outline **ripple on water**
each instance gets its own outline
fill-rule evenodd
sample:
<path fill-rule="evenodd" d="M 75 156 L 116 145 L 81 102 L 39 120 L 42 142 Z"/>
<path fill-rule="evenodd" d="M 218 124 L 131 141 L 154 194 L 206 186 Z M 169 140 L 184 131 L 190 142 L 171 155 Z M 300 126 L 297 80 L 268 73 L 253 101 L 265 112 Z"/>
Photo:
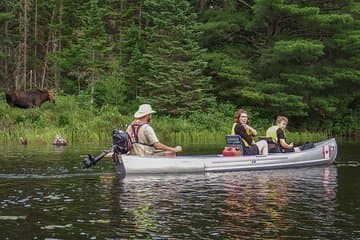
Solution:
<path fill-rule="evenodd" d="M 7 179 L 17 179 L 21 180 L 26 179 L 60 179 L 65 178 L 84 177 L 91 176 L 89 177 L 95 176 L 99 176 L 108 175 L 113 176 L 116 174 L 112 172 L 105 173 L 107 172 L 84 172 L 82 173 L 78 173 L 58 174 L 26 174 L 14 173 L 0 174 L 0 178 Z"/>
<path fill-rule="evenodd" d="M 228 173 L 213 173 L 198 175 L 129 176 L 123 181 L 117 179 L 110 161 L 105 160 L 88 170 L 82 169 L 82 156 L 89 152 L 95 155 L 105 149 L 100 146 L 82 149 L 78 146 L 55 149 L 50 146 L 31 148 L 1 146 L 0 175 L 0 214 L 3 218 L 0 225 L 0 238 L 19 239 L 23 236 L 29 236 L 29 239 L 157 239 L 360 239 L 359 218 L 358 170 L 359 165 L 358 156 L 343 155 L 348 152 L 341 149 L 335 166 L 268 171 Z M 22 229 L 21 234 L 13 229 Z"/>
<path fill-rule="evenodd" d="M 343 229 L 349 226 L 349 214 L 339 210 L 336 196 L 338 184 L 337 179 L 337 171 L 336 167 L 326 168 L 321 167 L 286 170 L 228 173 L 214 173 L 199 175 L 177 175 L 131 176 L 121 181 L 112 173 L 105 173 L 93 171 L 52 175 L 26 175 L 14 176 L 8 175 L 4 177 L 2 192 L 5 193 L 5 200 L 0 201 L 1 214 L 5 216 L 22 215 L 6 213 L 15 212 L 25 205 L 31 205 L 31 212 L 36 212 L 36 220 L 32 225 L 33 229 L 40 229 L 57 236 L 69 231 L 78 236 L 114 239 L 118 238 L 131 239 L 240 239 L 269 239 L 278 238 L 331 239 L 335 233 L 346 238 L 350 234 Z M 70 228 L 61 228 L 52 226 L 65 226 L 72 223 Z M 43 236 L 40 232 L 37 236 Z"/>

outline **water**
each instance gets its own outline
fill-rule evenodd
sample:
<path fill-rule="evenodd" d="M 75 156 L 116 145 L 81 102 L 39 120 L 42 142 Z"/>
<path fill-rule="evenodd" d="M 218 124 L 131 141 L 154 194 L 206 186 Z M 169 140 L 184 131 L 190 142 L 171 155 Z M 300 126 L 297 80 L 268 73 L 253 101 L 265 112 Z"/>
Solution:
<path fill-rule="evenodd" d="M 129 177 L 122 181 L 117 177 L 109 160 L 105 159 L 89 170 L 82 169 L 81 161 L 85 153 L 97 154 L 107 147 L 86 145 L 61 147 L 47 146 L 0 146 L 0 239 L 200 239 L 360 239 L 360 141 L 341 141 L 339 145 L 339 155 L 335 163 L 330 166 L 269 171 L 265 171 L 192 175 L 171 175 L 137 176 Z M 190 145 L 186 147 L 190 152 L 219 152 L 222 146 L 207 145 Z"/>

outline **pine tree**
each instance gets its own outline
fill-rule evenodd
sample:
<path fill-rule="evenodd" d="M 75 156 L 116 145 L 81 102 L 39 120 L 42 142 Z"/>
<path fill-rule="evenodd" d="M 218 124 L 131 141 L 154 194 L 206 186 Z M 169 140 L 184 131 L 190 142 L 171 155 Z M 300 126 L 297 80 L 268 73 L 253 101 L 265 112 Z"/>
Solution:
<path fill-rule="evenodd" d="M 192 11 L 188 2 L 184 1 L 167 0 L 165 1 L 144 1 L 143 14 L 144 26 L 141 33 L 141 40 L 134 50 L 134 57 L 130 60 L 133 64 L 131 67 L 140 71 L 141 76 L 137 79 L 138 83 L 137 88 L 137 97 L 140 102 L 147 102 L 153 104 L 157 111 L 174 115 L 185 115 L 194 112 L 212 107 L 215 101 L 214 97 L 209 93 L 211 89 L 211 82 L 209 77 L 204 76 L 203 72 L 207 63 L 199 58 L 200 55 L 203 51 L 199 46 L 197 42 L 200 32 L 196 31 L 196 16 Z"/>
<path fill-rule="evenodd" d="M 241 10 L 230 4 L 225 4 L 229 1 L 225 3 L 213 6 L 201 15 L 200 19 L 203 23 L 199 27 L 205 32 L 202 41 L 203 46 L 209 50 L 202 54 L 203 59 L 209 63 L 207 69 L 206 73 L 213 78 L 214 84 L 214 91 L 219 102 L 224 102 L 229 101 L 239 105 L 246 102 L 245 93 L 247 88 L 252 85 L 251 76 L 251 63 L 248 56 L 248 46 L 250 38 L 247 34 L 245 28 L 245 24 L 248 20 L 249 15 L 247 9 Z M 254 95 L 256 95 L 256 89 L 254 89 Z"/>
<path fill-rule="evenodd" d="M 292 125 L 300 125 L 323 129 L 330 129 L 332 121 L 344 115 L 348 117 L 351 126 L 359 126 L 358 122 L 359 91 L 348 91 L 359 88 L 359 8 L 360 4 L 353 0 L 339 1 L 324 1 L 256 0 L 251 2 L 247 1 L 202 1 L 200 5 L 197 1 L 193 1 L 194 6 L 199 6 L 201 14 L 201 29 L 205 32 L 201 42 L 203 47 L 208 48 L 208 52 L 202 56 L 209 62 L 207 72 L 216 82 L 217 89 L 216 93 L 219 101 L 229 101 L 235 105 L 256 110 L 259 115 L 264 118 L 271 118 L 279 114 L 284 114 L 291 118 Z M 310 118 L 311 122 L 305 121 Z"/>
<path fill-rule="evenodd" d="M 109 63 L 106 57 L 109 50 L 107 40 L 107 34 L 105 30 L 105 26 L 102 14 L 103 9 L 101 7 L 98 0 L 91 0 L 82 6 L 71 2 L 65 2 L 65 13 L 70 15 L 67 19 L 68 22 L 63 23 L 64 32 L 62 37 L 68 36 L 67 40 L 64 42 L 62 51 L 57 53 L 52 57 L 52 61 L 60 67 L 63 75 L 67 80 L 64 82 L 68 84 L 73 80 L 74 86 L 70 87 L 69 91 L 77 89 L 78 92 L 86 89 L 90 87 L 92 96 L 94 93 L 95 89 L 93 88 L 96 81 L 100 81 L 100 76 L 109 69 Z M 77 21 L 72 22 L 73 14 L 77 15 L 76 17 Z M 72 9 L 71 13 L 68 12 Z"/>
<path fill-rule="evenodd" d="M 10 21 L 14 21 L 14 15 L 9 8 L 7 4 L 7 1 L 3 1 L 5 2 L 0 3 L 0 26 L 2 30 L 0 33 L 0 64 L 2 67 L 0 70 L 0 82 L 2 86 L 6 86 L 6 82 L 5 79 L 9 78 L 10 68 L 11 68 L 8 54 L 9 56 L 11 49 L 11 44 L 13 44 L 13 39 L 10 38 L 9 34 L 11 30 L 11 26 L 9 26 Z"/>
<path fill-rule="evenodd" d="M 280 113 L 295 117 L 309 116 L 323 127 L 324 120 L 335 116 L 339 107 L 343 109 L 346 105 L 343 94 L 338 94 L 345 88 L 346 82 L 359 85 L 359 76 L 356 69 L 356 65 L 352 63 L 351 56 L 344 55 L 344 46 L 334 44 L 341 39 L 347 41 L 350 32 L 356 35 L 353 16 L 348 13 L 348 9 L 354 7 L 353 3 L 349 1 L 338 6 L 337 3 L 327 3 L 322 5 L 321 1 L 316 7 L 315 2 L 292 3 L 288 1 L 280 0 L 270 2 L 258 0 L 254 6 L 254 16 L 251 27 L 266 34 L 266 43 L 259 59 L 260 79 L 266 102 L 272 111 L 276 110 Z M 357 94 L 345 94 L 350 98 L 347 103 L 353 101 Z M 355 46 L 353 54 L 357 55 Z"/>

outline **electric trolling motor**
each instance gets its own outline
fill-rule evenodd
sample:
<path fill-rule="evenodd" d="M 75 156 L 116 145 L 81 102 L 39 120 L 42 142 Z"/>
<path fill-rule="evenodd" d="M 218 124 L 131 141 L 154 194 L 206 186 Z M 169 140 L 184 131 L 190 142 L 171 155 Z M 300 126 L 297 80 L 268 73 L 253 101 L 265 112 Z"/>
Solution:
<path fill-rule="evenodd" d="M 95 157 L 90 154 L 88 154 L 88 156 L 84 158 L 83 163 L 83 164 L 85 168 L 89 168 L 93 165 L 94 165 L 103 158 L 109 153 L 113 152 L 113 157 L 114 163 L 119 161 L 119 156 L 122 154 L 127 154 L 130 150 L 132 143 L 129 136 L 127 132 L 121 130 L 115 129 L 112 133 L 112 145 L 109 149 L 105 150 L 99 155 Z"/>

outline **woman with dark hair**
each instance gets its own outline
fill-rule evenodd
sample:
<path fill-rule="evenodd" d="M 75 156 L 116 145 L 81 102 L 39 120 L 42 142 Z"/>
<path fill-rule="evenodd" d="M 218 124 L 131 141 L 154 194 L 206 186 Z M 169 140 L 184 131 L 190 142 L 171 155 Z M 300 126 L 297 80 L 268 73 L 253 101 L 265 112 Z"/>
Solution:
<path fill-rule="evenodd" d="M 249 125 L 247 124 L 249 123 L 248 114 L 244 109 L 239 109 L 234 115 L 234 122 L 232 130 L 232 135 L 238 135 L 241 137 L 244 149 L 244 155 L 268 155 L 268 145 L 266 141 L 265 140 L 261 140 L 257 142 L 253 141 L 253 137 L 257 135 L 257 131 Z"/>

